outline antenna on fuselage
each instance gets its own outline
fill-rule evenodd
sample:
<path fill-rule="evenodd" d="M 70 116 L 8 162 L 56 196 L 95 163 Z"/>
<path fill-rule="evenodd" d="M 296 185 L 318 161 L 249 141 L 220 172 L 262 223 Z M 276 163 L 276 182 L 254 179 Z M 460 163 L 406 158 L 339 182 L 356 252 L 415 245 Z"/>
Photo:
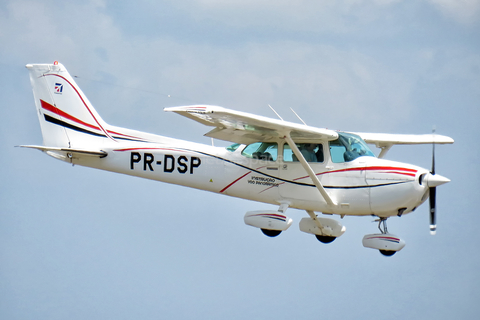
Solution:
<path fill-rule="evenodd" d="M 293 108 L 290 107 L 290 109 L 296 116 L 304 125 L 307 125 L 303 120 L 293 109 Z"/>
<path fill-rule="evenodd" d="M 273 112 L 278 116 L 280 120 L 284 121 L 284 120 L 275 110 L 269 103 L 268 105 Z"/>

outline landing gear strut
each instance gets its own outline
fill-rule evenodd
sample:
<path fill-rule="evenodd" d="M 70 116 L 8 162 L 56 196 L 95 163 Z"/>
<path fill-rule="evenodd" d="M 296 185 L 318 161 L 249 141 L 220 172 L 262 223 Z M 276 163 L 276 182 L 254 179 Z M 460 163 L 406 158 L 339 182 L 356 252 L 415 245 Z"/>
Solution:
<path fill-rule="evenodd" d="M 377 221 L 379 222 L 378 227 L 378 228 L 382 234 L 387 234 L 388 232 L 387 226 L 386 222 L 387 218 L 384 218 L 380 217 Z"/>

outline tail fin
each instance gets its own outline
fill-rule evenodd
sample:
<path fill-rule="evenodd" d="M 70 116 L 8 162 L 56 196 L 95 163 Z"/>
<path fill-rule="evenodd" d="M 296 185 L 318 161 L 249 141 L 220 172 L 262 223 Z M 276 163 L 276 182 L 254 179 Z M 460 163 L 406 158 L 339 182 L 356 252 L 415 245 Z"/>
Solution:
<path fill-rule="evenodd" d="M 62 64 L 56 62 L 53 64 L 31 64 L 25 65 L 30 72 L 30 78 L 33 89 L 34 97 L 41 128 L 43 139 L 44 146 L 66 148 L 89 148 L 102 145 L 105 138 L 114 140 L 107 129 L 108 126 L 100 117 L 91 104 Z"/>

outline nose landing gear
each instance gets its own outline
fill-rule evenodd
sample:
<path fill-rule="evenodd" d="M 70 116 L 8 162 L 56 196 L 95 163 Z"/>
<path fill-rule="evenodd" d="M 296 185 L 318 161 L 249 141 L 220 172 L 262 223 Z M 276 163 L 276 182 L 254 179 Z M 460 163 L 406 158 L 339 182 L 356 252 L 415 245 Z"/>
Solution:
<path fill-rule="evenodd" d="M 378 224 L 378 228 L 382 234 L 388 234 L 388 230 L 386 222 L 387 220 L 387 218 L 378 218 L 380 219 L 374 220 L 379 222 Z"/>
<path fill-rule="evenodd" d="M 381 217 L 377 220 L 378 222 L 378 228 L 381 233 L 379 234 L 371 234 L 365 235 L 362 241 L 364 247 L 375 249 L 379 250 L 380 253 L 385 256 L 391 256 L 402 249 L 405 245 L 405 241 L 398 237 L 392 234 L 388 233 L 386 222 L 387 218 Z"/>

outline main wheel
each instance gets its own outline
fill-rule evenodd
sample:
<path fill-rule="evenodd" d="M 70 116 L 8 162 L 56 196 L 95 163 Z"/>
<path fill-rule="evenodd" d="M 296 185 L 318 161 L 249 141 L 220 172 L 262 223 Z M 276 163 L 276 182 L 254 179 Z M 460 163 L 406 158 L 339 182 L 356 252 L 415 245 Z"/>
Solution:
<path fill-rule="evenodd" d="M 327 236 L 315 235 L 318 240 L 323 243 L 327 244 L 333 242 L 336 238 L 337 237 Z"/>
<path fill-rule="evenodd" d="M 271 237 L 275 237 L 279 235 L 282 231 L 280 230 L 263 229 L 262 229 L 261 230 L 266 236 Z"/>
<path fill-rule="evenodd" d="M 379 250 L 380 253 L 385 256 L 393 256 L 396 252 L 397 251 L 387 250 Z"/>

